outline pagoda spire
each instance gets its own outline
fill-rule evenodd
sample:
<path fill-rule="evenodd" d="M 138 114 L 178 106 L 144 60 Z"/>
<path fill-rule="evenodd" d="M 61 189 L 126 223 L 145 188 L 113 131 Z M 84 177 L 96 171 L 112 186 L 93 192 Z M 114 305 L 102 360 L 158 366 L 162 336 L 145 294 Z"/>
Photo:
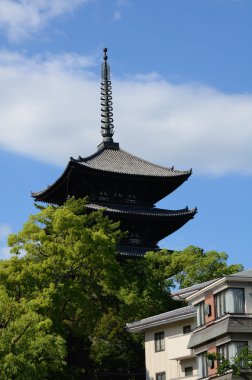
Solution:
<path fill-rule="evenodd" d="M 101 129 L 101 133 L 103 137 L 103 143 L 113 143 L 114 126 L 113 123 L 112 88 L 110 78 L 110 68 L 107 62 L 108 57 L 107 56 L 107 48 L 104 48 L 103 51 L 104 53 L 101 74 Z"/>

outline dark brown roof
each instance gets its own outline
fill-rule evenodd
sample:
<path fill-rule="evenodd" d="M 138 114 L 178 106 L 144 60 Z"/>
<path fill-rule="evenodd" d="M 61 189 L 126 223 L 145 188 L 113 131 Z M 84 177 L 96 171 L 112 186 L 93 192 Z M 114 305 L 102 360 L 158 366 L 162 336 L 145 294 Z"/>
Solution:
<path fill-rule="evenodd" d="M 32 197 L 37 201 L 61 204 L 65 201 L 70 189 L 67 185 L 71 183 L 71 188 L 73 185 L 73 180 L 78 183 L 80 176 L 79 170 L 83 171 L 82 176 L 92 175 L 96 176 L 100 174 L 104 176 L 116 176 L 118 181 L 120 177 L 125 180 L 137 178 L 146 181 L 152 180 L 152 188 L 151 193 L 153 196 L 153 203 L 158 201 L 181 185 L 191 175 L 192 171 L 180 171 L 156 165 L 128 153 L 119 148 L 103 148 L 99 150 L 94 154 L 88 157 L 75 159 L 71 158 L 66 168 L 59 178 L 52 184 L 42 191 L 32 192 Z M 153 182 L 157 179 L 164 182 L 161 188 L 160 185 L 153 191 Z M 85 186 L 83 184 L 83 194 L 78 195 L 83 197 L 87 195 Z M 74 195 L 71 190 L 69 194 Z"/>
<path fill-rule="evenodd" d="M 168 168 L 151 163 L 145 160 L 135 156 L 119 148 L 115 149 L 103 149 L 99 150 L 94 154 L 88 157 L 84 158 L 80 157 L 75 161 L 87 167 L 98 170 L 109 172 L 114 172 L 124 174 L 147 176 L 167 177 L 188 176 L 191 174 L 192 170 L 185 171 L 181 171 L 173 170 L 173 168 Z"/>
<path fill-rule="evenodd" d="M 154 208 L 143 207 L 139 206 L 135 206 L 115 204 L 99 204 L 89 203 L 86 208 L 93 210 L 100 210 L 104 209 L 110 213 L 131 214 L 138 215 L 158 217 L 164 217 L 181 216 L 185 215 L 186 216 L 190 215 L 193 217 L 197 211 L 197 208 L 191 209 L 186 208 L 179 210 L 168 210 L 152 207 Z"/>

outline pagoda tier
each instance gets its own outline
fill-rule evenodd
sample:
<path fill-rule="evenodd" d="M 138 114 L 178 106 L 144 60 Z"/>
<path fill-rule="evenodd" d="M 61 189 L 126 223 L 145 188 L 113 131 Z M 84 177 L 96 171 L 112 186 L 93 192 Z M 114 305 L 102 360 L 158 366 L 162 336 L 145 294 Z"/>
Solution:
<path fill-rule="evenodd" d="M 70 196 L 81 198 L 88 196 L 90 201 L 95 202 L 104 201 L 122 204 L 134 204 L 152 207 L 157 202 L 172 192 L 191 176 L 191 170 L 185 171 L 180 171 L 156 165 L 137 157 L 119 148 L 117 143 L 115 148 L 110 148 L 103 147 L 96 153 L 86 158 L 71 159 L 65 170 L 59 179 L 53 184 L 43 191 L 31 194 L 35 200 L 55 204 L 62 204 Z"/>
<path fill-rule="evenodd" d="M 120 242 L 119 251 L 121 246 L 128 247 L 147 247 L 152 250 L 158 248 L 158 242 L 167 236 L 171 234 L 184 225 L 188 221 L 193 218 L 197 210 L 195 209 L 190 210 L 187 208 L 179 210 L 166 210 L 153 207 L 153 208 L 146 207 L 112 204 L 106 204 L 105 202 L 98 204 L 88 204 L 86 209 L 93 211 L 103 209 L 105 215 L 115 221 L 120 221 L 120 228 L 124 231 L 128 232 L 126 236 Z"/>
<path fill-rule="evenodd" d="M 113 142 L 112 95 L 109 68 L 107 61 L 106 49 L 104 49 L 104 61 L 102 65 L 101 106 L 102 124 L 101 129 L 103 140 L 98 147 L 98 151 L 92 155 L 85 158 L 80 157 L 76 159 L 71 158 L 64 172 L 51 186 L 39 192 L 32 193 L 33 198 L 37 201 L 54 204 L 61 205 L 70 197 L 80 198 L 88 197 L 87 212 L 103 209 L 105 215 L 115 221 L 119 221 L 121 230 L 127 232 L 126 236 L 122 239 L 118 248 L 118 252 L 127 256 L 143 256 L 147 251 L 158 249 L 158 242 L 181 227 L 188 221 L 193 218 L 197 210 L 188 208 L 173 211 L 156 208 L 155 203 L 171 193 L 181 185 L 191 175 L 192 171 L 180 171 L 156 165 L 133 155 L 121 149 L 118 143 Z"/>

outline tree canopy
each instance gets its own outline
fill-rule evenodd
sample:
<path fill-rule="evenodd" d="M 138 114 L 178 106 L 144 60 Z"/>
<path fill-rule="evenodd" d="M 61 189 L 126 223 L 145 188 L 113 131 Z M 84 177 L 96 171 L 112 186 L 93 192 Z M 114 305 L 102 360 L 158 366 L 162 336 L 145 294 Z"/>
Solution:
<path fill-rule="evenodd" d="M 182 288 L 191 286 L 195 284 L 203 282 L 241 271 L 243 270 L 243 265 L 239 264 L 234 264 L 228 265 L 227 263 L 228 255 L 224 252 L 210 251 L 206 252 L 202 249 L 191 245 L 183 250 L 173 252 L 170 265 L 170 274 L 179 285 Z"/>
<path fill-rule="evenodd" d="M 165 250 L 147 253 L 143 259 L 118 258 L 115 247 L 122 236 L 118 224 L 110 220 L 100 211 L 90 213 L 85 210 L 86 199 L 70 199 L 60 207 L 39 207 L 39 213 L 31 216 L 20 232 L 9 236 L 12 259 L 0 261 L 0 379 L 82 379 L 98 371 L 106 371 L 122 369 L 127 371 L 144 369 L 143 340 L 141 335 L 129 334 L 125 329 L 126 323 L 182 306 L 171 299 L 170 292 L 174 283 L 178 283 L 183 287 L 228 273 L 232 273 L 242 269 L 241 265 L 226 265 L 227 255 L 223 253 L 207 252 L 192 246 L 181 252 L 173 252 Z"/>

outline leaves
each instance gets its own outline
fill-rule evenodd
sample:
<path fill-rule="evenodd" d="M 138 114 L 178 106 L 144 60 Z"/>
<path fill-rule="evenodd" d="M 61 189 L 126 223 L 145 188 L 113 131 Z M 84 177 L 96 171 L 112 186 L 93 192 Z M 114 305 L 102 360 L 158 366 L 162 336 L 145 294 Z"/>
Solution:
<path fill-rule="evenodd" d="M 217 372 L 220 376 L 230 371 L 232 371 L 233 375 L 237 377 L 242 377 L 246 378 L 246 373 L 248 373 L 252 368 L 252 353 L 251 349 L 247 346 L 245 346 L 233 357 L 230 360 L 217 353 L 208 353 L 206 357 L 210 360 L 217 360 Z"/>
<path fill-rule="evenodd" d="M 191 246 L 180 252 L 173 252 L 164 250 L 147 253 L 143 258 L 126 258 L 119 260 L 116 253 L 116 245 L 123 235 L 118 228 L 118 224 L 105 217 L 102 212 L 87 212 L 85 199 L 76 200 L 71 198 L 62 206 L 39 207 L 37 215 L 32 215 L 19 233 L 10 235 L 9 239 L 12 255 L 12 259 L 0 262 L 0 339 L 2 344 L 0 350 L 0 379 L 78 379 L 87 374 L 91 377 L 96 370 L 144 370 L 143 337 L 139 334 L 129 334 L 125 329 L 126 323 L 177 308 L 183 305 L 172 300 L 170 294 L 170 290 L 177 281 L 182 287 L 240 270 L 242 265 L 227 266 L 227 255 L 223 253 L 211 252 L 206 253 L 199 248 Z"/>
<path fill-rule="evenodd" d="M 17 301 L 7 295 L 3 288 L 1 289 L 0 296 L 0 310 L 1 320 L 0 339 L 1 343 L 0 350 L 0 375 L 1 379 L 35 379 L 45 379 L 50 372 L 54 372 L 62 369 L 65 363 L 64 359 L 66 352 L 65 342 L 63 338 L 51 331 L 52 323 L 50 319 L 42 316 L 35 312 L 30 304 L 25 300 Z"/>
<path fill-rule="evenodd" d="M 23 366 L 26 366 L 26 379 L 33 378 L 45 378 L 53 363 L 54 372 L 64 367 L 64 358 L 66 354 L 65 340 L 69 345 L 70 336 L 83 337 L 86 341 L 93 332 L 97 320 L 107 308 L 108 298 L 114 299 L 122 275 L 120 265 L 116 259 L 115 246 L 121 235 L 117 224 L 104 217 L 101 212 L 85 213 L 86 200 L 69 199 L 64 206 L 59 207 L 49 206 L 41 209 L 36 215 L 32 215 L 19 233 L 15 235 L 10 235 L 9 242 L 13 256 L 10 260 L 0 262 L 0 299 L 3 305 L 9 305 L 2 314 L 2 340 L 7 343 L 2 346 L 2 377 L 10 378 L 18 376 L 14 371 L 24 373 Z M 34 375 L 35 362 L 38 374 Z M 68 345 L 68 356 L 72 349 Z"/>
<path fill-rule="evenodd" d="M 228 256 L 226 253 L 213 251 L 206 252 L 201 248 L 193 246 L 190 246 L 182 251 L 174 251 L 171 257 L 171 262 L 169 270 L 169 276 L 173 278 L 173 280 L 179 284 L 181 288 L 192 286 L 192 285 L 213 279 L 222 277 L 222 276 L 238 272 L 243 270 L 243 266 L 240 264 L 227 265 Z"/>

